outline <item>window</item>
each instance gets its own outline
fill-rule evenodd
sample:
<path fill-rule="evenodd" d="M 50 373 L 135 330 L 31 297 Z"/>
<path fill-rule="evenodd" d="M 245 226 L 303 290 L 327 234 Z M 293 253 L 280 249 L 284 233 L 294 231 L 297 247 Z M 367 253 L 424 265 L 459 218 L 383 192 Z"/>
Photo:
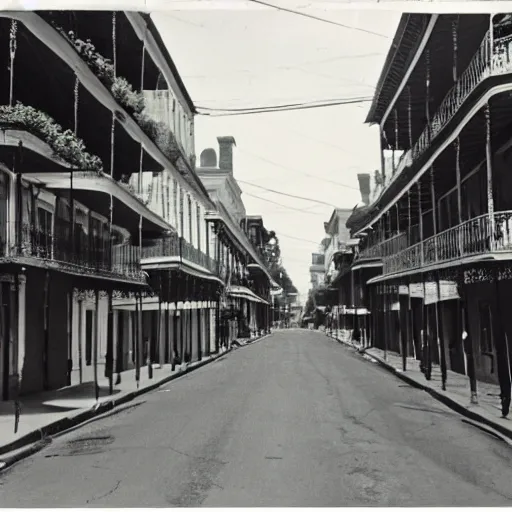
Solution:
<path fill-rule="evenodd" d="M 39 256 L 43 258 L 52 258 L 52 236 L 53 214 L 44 208 L 38 207 L 37 210 L 37 220 L 38 224 L 34 242 L 36 247 L 38 247 L 40 252 Z"/>
<path fill-rule="evenodd" d="M 173 220 L 175 227 L 178 227 L 178 185 L 176 179 L 173 179 Z"/>
<path fill-rule="evenodd" d="M 209 223 L 205 220 L 205 238 L 206 252 L 207 256 L 210 256 L 210 227 Z"/>
<path fill-rule="evenodd" d="M 102 263 L 108 242 L 109 233 L 107 227 L 108 227 L 103 221 L 93 217 L 91 217 L 91 252 L 92 262 L 90 263 L 98 264 Z"/>
<path fill-rule="evenodd" d="M 166 180 L 166 193 L 167 213 L 167 222 L 172 223 L 171 218 L 171 213 L 170 206 L 171 208 L 170 193 L 170 187 L 171 179 L 169 175 L 167 175 Z"/>
<path fill-rule="evenodd" d="M 485 302 L 481 302 L 479 308 L 480 332 L 480 348 L 482 354 L 493 354 L 493 343 L 492 320 L 492 313 L 490 304 Z"/>
<path fill-rule="evenodd" d="M 180 236 L 183 236 L 184 232 L 184 211 L 183 213 L 184 206 L 184 202 L 183 191 L 184 190 L 180 189 L 179 194 L 179 207 L 180 223 L 179 221 L 180 227 Z"/>
<path fill-rule="evenodd" d="M 201 209 L 199 204 L 197 205 L 196 206 L 196 213 L 197 233 L 197 241 L 198 239 L 197 246 L 200 251 L 201 249 Z"/>
<path fill-rule="evenodd" d="M 254 226 L 252 226 L 250 232 L 251 233 L 250 236 L 251 240 L 254 245 L 258 245 L 258 237 L 257 228 Z"/>
<path fill-rule="evenodd" d="M 188 202 L 187 200 L 188 206 L 188 227 L 189 241 L 192 245 L 193 243 L 193 234 L 192 213 L 192 201 L 190 196 L 188 196 Z"/>
<path fill-rule="evenodd" d="M 85 256 L 88 246 L 88 214 L 80 209 L 76 209 L 75 214 L 75 229 L 74 236 L 75 246 L 74 248 L 76 256 L 77 255 Z"/>
<path fill-rule="evenodd" d="M 54 233 L 54 246 L 55 258 L 64 261 L 68 258 L 68 246 L 70 238 L 70 209 L 68 204 L 61 198 L 57 198 L 56 205 L 56 213 Z"/>

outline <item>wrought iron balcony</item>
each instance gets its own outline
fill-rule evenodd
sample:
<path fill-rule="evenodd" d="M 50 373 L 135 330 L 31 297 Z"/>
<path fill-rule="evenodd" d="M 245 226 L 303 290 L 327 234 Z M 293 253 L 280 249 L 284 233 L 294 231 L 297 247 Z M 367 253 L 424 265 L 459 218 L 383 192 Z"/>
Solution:
<path fill-rule="evenodd" d="M 407 246 L 407 233 L 403 232 L 369 247 L 360 252 L 357 261 L 372 259 L 382 259 L 394 254 L 406 248 Z"/>
<path fill-rule="evenodd" d="M 487 78 L 504 74 L 512 73 L 512 36 L 505 37 L 492 40 L 488 31 L 484 37 L 478 50 L 473 57 L 465 71 L 461 75 L 442 101 L 431 121 L 430 126 L 426 126 L 419 138 L 413 146 L 411 151 L 404 154 L 395 173 L 389 179 L 387 186 L 398 178 L 405 168 L 422 155 L 430 146 L 433 140 L 449 122 L 454 116 L 471 93 Z"/>
<path fill-rule="evenodd" d="M 173 233 L 164 237 L 160 238 L 152 245 L 147 247 L 143 247 L 142 252 L 142 259 L 169 257 L 181 258 L 198 265 L 217 275 L 218 274 L 217 263 L 212 258 L 195 247 L 177 234 Z"/>
<path fill-rule="evenodd" d="M 417 270 L 423 267 L 433 267 L 439 263 L 457 262 L 462 259 L 486 254 L 510 252 L 512 258 L 512 211 L 495 212 L 493 215 L 485 214 L 462 223 L 388 257 L 383 259 L 383 274 L 387 275 L 407 271 Z"/>
<path fill-rule="evenodd" d="M 181 237 L 180 240 L 181 244 L 182 258 L 186 259 L 209 270 L 211 272 L 217 274 L 217 266 L 216 262 L 212 258 L 193 246 L 193 245 Z"/>
<path fill-rule="evenodd" d="M 111 248 L 108 240 L 91 237 L 82 231 L 76 231 L 72 237 L 68 226 L 48 231 L 25 222 L 20 226 L 15 223 L 8 223 L 8 232 L 14 236 L 14 242 L 8 244 L 5 240 L 1 241 L 1 258 L 5 260 L 28 259 L 36 259 L 44 266 L 94 276 L 101 276 L 145 283 L 145 278 L 140 265 L 140 248 L 132 245 L 113 245 Z"/>

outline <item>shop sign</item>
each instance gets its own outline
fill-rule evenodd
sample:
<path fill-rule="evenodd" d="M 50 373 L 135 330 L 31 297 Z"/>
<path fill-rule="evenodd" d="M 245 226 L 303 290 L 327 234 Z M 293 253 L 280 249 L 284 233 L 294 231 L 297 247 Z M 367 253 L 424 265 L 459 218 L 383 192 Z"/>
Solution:
<path fill-rule="evenodd" d="M 437 282 L 426 282 L 425 285 L 425 296 L 424 300 L 426 305 L 435 303 L 439 301 Z"/>
<path fill-rule="evenodd" d="M 423 298 L 424 294 L 423 285 L 423 283 L 415 283 L 409 285 L 409 290 L 411 298 Z"/>
<path fill-rule="evenodd" d="M 400 285 L 399 288 L 399 295 L 408 295 L 409 293 L 409 289 L 407 285 Z"/>
<path fill-rule="evenodd" d="M 440 281 L 440 300 L 442 301 L 449 300 L 453 300 L 460 299 L 460 294 L 459 296 L 458 290 L 457 283 L 452 281 Z"/>

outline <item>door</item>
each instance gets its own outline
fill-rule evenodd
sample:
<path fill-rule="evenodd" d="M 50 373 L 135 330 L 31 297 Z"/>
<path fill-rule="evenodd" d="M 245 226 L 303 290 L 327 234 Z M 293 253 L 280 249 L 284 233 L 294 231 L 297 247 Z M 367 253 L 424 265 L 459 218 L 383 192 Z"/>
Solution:
<path fill-rule="evenodd" d="M 461 332 L 460 319 L 461 315 L 460 308 L 460 301 L 456 300 L 450 300 L 441 302 L 441 319 L 442 323 L 446 349 L 449 355 L 449 368 L 453 371 L 460 374 L 465 375 L 465 363 Z"/>
<path fill-rule="evenodd" d="M 51 259 L 52 257 L 52 234 L 53 214 L 44 208 L 38 207 L 37 212 L 38 228 L 36 232 L 37 233 L 35 243 L 35 247 L 38 248 L 38 252 L 37 256 L 42 258 Z"/>

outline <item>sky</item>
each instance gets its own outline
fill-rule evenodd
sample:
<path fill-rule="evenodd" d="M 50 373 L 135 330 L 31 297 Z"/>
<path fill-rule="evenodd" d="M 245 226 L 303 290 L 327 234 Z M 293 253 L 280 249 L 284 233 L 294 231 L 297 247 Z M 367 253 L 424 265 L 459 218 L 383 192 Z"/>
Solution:
<path fill-rule="evenodd" d="M 358 97 L 372 97 L 387 53 L 401 14 L 394 11 L 306 11 L 311 14 L 350 26 L 377 32 L 381 36 L 333 25 L 264 7 L 256 7 L 250 10 L 204 9 L 159 12 L 152 15 L 195 105 L 212 108 L 240 108 Z M 215 117 L 198 115 L 195 121 L 196 155 L 209 146 L 218 151 L 217 136 L 234 136 L 237 145 L 234 155 L 234 175 L 243 191 L 242 198 L 249 215 L 262 215 L 267 229 L 276 231 L 281 247 L 283 264 L 304 301 L 310 285 L 311 253 L 316 251 L 324 235 L 324 222 L 329 220 L 334 207 L 353 208 L 361 199 L 356 174 L 381 168 L 377 128 L 363 124 L 371 103 L 366 103 L 278 113 Z M 273 193 L 264 188 L 329 203 L 325 205 Z"/>

